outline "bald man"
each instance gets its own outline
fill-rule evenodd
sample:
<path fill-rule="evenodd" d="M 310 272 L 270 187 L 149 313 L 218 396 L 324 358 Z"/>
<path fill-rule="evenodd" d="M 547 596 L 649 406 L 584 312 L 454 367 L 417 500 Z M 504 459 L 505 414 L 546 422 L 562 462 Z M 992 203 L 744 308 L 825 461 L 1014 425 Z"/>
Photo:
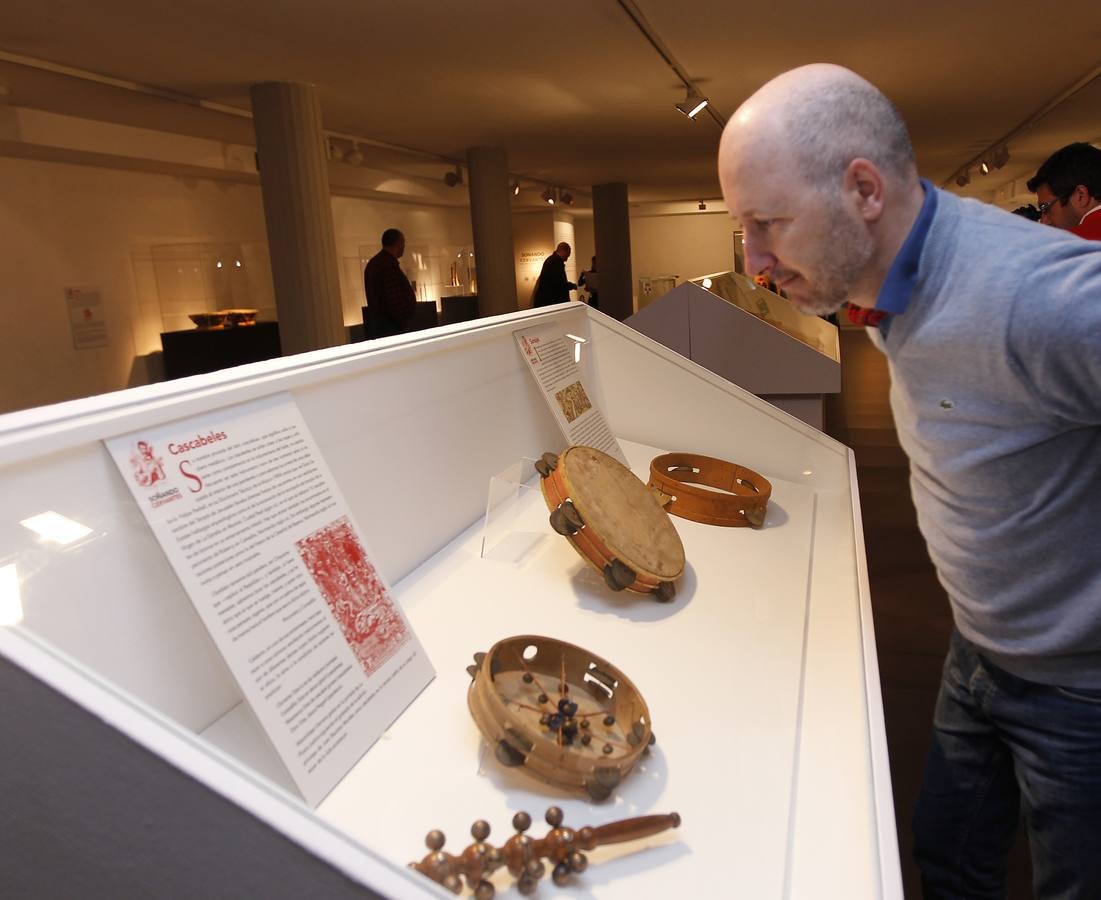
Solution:
<path fill-rule="evenodd" d="M 576 289 L 577 285 L 567 280 L 565 264 L 571 255 L 572 249 L 569 243 L 562 242 L 557 245 L 556 250 L 545 259 L 533 293 L 533 307 L 539 307 L 569 301 L 569 291 Z"/>
<path fill-rule="evenodd" d="M 1101 247 L 986 205 L 938 190 L 918 176 L 907 128 L 882 92 L 849 70 L 815 64 L 787 72 L 765 85 L 739 108 L 723 131 L 718 171 L 728 209 L 743 224 L 747 271 L 766 273 L 804 313 L 828 314 L 847 301 L 883 317 L 872 338 L 890 360 L 892 408 L 901 443 L 910 458 L 912 492 L 922 533 L 951 602 L 955 623 L 934 718 L 934 734 L 915 820 L 915 851 L 927 897 L 1004 897 L 1006 854 L 1023 808 L 1033 851 L 1036 896 L 1101 898 Z"/>

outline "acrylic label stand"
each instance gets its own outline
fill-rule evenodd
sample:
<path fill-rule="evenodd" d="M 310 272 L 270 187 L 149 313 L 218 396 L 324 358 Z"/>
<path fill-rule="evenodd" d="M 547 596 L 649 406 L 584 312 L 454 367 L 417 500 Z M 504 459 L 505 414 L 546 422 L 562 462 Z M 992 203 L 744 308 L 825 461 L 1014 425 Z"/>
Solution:
<path fill-rule="evenodd" d="M 535 458 L 523 457 L 503 471 L 490 478 L 482 541 L 481 558 L 520 565 L 555 537 L 548 524 L 549 513 L 541 496 L 539 477 L 534 467 Z"/>

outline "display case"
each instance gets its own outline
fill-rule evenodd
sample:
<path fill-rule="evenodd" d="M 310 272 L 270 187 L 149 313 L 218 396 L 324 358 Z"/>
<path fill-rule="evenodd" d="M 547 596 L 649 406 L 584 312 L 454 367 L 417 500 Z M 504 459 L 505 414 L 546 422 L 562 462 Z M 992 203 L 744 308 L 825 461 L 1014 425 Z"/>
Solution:
<path fill-rule="evenodd" d="M 836 327 L 819 317 L 800 313 L 785 297 L 757 284 L 745 275 L 734 272 L 721 272 L 692 279 L 690 283 L 698 285 L 718 297 L 759 318 L 836 362 L 840 362 L 839 340 Z"/>
<path fill-rule="evenodd" d="M 839 392 L 841 383 L 838 328 L 823 319 L 799 313 L 788 301 L 739 274 L 727 272 L 692 279 L 667 292 L 626 320 L 628 325 L 819 429 L 823 425 L 824 395 Z"/>
<path fill-rule="evenodd" d="M 100 832 L 127 814 L 117 799 L 134 789 L 107 749 L 121 737 L 148 752 L 144 791 L 171 783 L 175 824 L 198 815 L 198 796 L 219 795 L 224 804 L 205 818 L 233 836 L 244 816 L 304 852 L 282 853 L 277 842 L 259 842 L 239 866 L 284 874 L 288 885 L 335 872 L 381 896 L 447 896 L 405 864 L 424 855 L 423 834 L 441 827 L 456 852 L 475 818 L 488 820 L 499 840 L 517 809 L 540 819 L 546 806 L 558 805 L 574 827 L 653 813 L 679 812 L 682 827 L 644 841 L 592 852 L 589 869 L 569 888 L 542 883 L 538 894 L 611 897 L 726 894 L 751 897 L 901 897 L 897 848 L 853 456 L 847 448 L 658 343 L 581 303 L 466 322 L 9 415 L 0 419 L 0 486 L 8 515 L 0 526 L 3 683 L 33 678 L 51 699 L 30 704 L 29 721 L 54 717 L 56 703 L 87 713 L 64 742 L 5 762 L 5 779 L 35 834 Z M 278 394 L 289 396 L 300 412 L 372 553 L 438 674 L 315 809 L 301 802 L 101 442 L 119 435 Z M 687 450 L 738 462 L 768 477 L 774 488 L 764 528 L 720 528 L 676 519 L 688 562 L 672 603 L 613 593 L 552 529 L 526 460 L 563 448 L 563 439 L 517 347 L 515 332 L 539 328 L 572 336 L 585 383 L 639 476 L 659 451 Z M 624 671 L 647 699 L 658 743 L 607 801 L 593 802 L 499 765 L 466 708 L 472 655 L 514 634 L 539 634 L 584 646 Z M 49 510 L 83 527 L 64 543 L 37 536 L 20 523 Z M 42 787 L 50 764 L 83 770 L 86 790 Z M 170 852 L 154 842 L 129 861 L 136 885 Z M 204 868 L 202 845 L 173 845 L 173 860 Z M 43 861 L 30 857 L 11 862 L 27 885 Z M 50 878 L 73 862 L 66 849 L 50 858 Z M 245 891 L 231 862 L 219 870 L 226 886 Z"/>

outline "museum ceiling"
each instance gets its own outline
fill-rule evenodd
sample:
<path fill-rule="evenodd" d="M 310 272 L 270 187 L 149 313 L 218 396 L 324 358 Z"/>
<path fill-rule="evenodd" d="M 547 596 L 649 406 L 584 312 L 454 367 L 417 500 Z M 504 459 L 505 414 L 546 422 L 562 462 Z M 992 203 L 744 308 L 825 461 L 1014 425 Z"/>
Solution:
<path fill-rule="evenodd" d="M 714 163 L 720 124 L 763 81 L 786 68 L 812 61 L 831 61 L 852 67 L 886 90 L 910 124 L 922 173 L 939 184 L 1089 74 L 1101 72 L 1101 5 L 1094 0 L 1064 0 L 1042 16 L 1035 4 L 931 1 L 902 4 L 779 0 L 759 9 L 717 0 L 561 0 L 553 4 L 484 0 L 461 5 L 419 0 L 384 5 L 340 0 L 223 3 L 212 0 L 180 0 L 160 7 L 128 0 L 75 3 L 68 0 L 6 0 L 0 15 L 0 81 L 9 103 L 246 143 L 252 139 L 249 120 L 59 74 L 55 67 L 70 67 L 229 107 L 248 108 L 248 85 L 267 80 L 305 81 L 319 85 L 327 129 L 457 159 L 469 145 L 503 145 L 513 171 L 583 192 L 594 182 L 627 181 L 632 202 L 718 197 Z M 975 177 L 965 192 L 992 197 L 995 188 L 1030 174 L 1050 151 L 1072 140 L 1101 139 L 1101 79 L 1096 79 L 1011 140 L 1009 164 L 985 178 Z M 691 121 L 674 108 L 685 96 L 683 73 L 712 101 L 710 109 Z M 19 57 L 55 65 L 54 72 L 22 64 Z M 364 147 L 365 154 L 385 155 L 383 148 Z"/>

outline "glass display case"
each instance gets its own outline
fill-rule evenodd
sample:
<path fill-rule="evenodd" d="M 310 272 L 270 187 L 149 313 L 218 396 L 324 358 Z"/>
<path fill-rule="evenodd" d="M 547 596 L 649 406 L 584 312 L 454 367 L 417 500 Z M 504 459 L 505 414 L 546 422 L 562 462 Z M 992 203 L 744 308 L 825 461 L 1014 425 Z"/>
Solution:
<path fill-rule="evenodd" d="M 837 327 L 819 317 L 802 314 L 785 298 L 767 288 L 758 285 L 748 276 L 734 272 L 722 272 L 690 279 L 692 283 L 700 286 L 726 301 L 776 327 L 836 362 L 840 362 L 839 336 Z"/>
<path fill-rule="evenodd" d="M 538 819 L 550 804 L 563 808 L 568 823 L 598 825 L 635 815 L 678 812 L 682 827 L 635 845 L 592 853 L 589 868 L 564 895 L 614 897 L 727 893 L 738 896 L 902 897 L 853 454 L 850 450 L 652 339 L 580 303 L 501 316 L 311 353 L 0 417 L 0 485 L 7 515 L 0 528 L 1 679 L 37 678 L 63 703 L 92 714 L 36 763 L 28 755 L 5 763 L 22 808 L 40 809 L 39 834 L 63 828 L 71 845 L 110 828 L 128 781 L 105 748 L 121 733 L 158 762 L 143 783 L 173 785 L 172 819 L 234 835 L 242 812 L 302 849 L 298 856 L 267 848 L 239 860 L 308 883 L 314 860 L 385 896 L 447 896 L 404 865 L 424 855 L 423 834 L 440 827 L 460 846 L 472 820 L 487 819 L 498 836 L 518 809 Z M 296 405 L 372 554 L 438 674 L 315 809 L 301 802 L 102 443 L 110 438 L 276 395 Z M 769 517 L 760 530 L 676 521 L 689 563 L 672 603 L 613 593 L 546 524 L 538 490 L 515 490 L 517 541 L 495 532 L 492 553 L 483 552 L 489 485 L 509 471 L 517 484 L 532 476 L 516 462 L 562 448 L 563 440 L 517 347 L 516 332 L 548 327 L 573 337 L 586 384 L 639 476 L 659 451 L 686 450 L 735 461 L 765 475 L 774 485 Z M 472 655 L 513 634 L 541 634 L 586 646 L 627 673 L 647 699 L 658 743 L 611 800 L 597 804 L 500 766 L 466 708 Z M 62 789 L 41 802 L 50 758 L 83 771 L 91 798 L 103 800 L 98 817 Z M 150 845 L 129 859 L 136 885 L 150 878 L 167 850 Z M 39 867 L 75 865 L 65 853 L 18 863 L 25 884 Z M 226 802 L 199 818 L 199 798 L 213 792 Z M 45 533 L 26 524 L 43 515 L 63 528 Z M 55 713 L 44 700 L 25 715 L 45 720 Z M 187 843 L 170 848 L 177 860 L 199 852 Z"/>

